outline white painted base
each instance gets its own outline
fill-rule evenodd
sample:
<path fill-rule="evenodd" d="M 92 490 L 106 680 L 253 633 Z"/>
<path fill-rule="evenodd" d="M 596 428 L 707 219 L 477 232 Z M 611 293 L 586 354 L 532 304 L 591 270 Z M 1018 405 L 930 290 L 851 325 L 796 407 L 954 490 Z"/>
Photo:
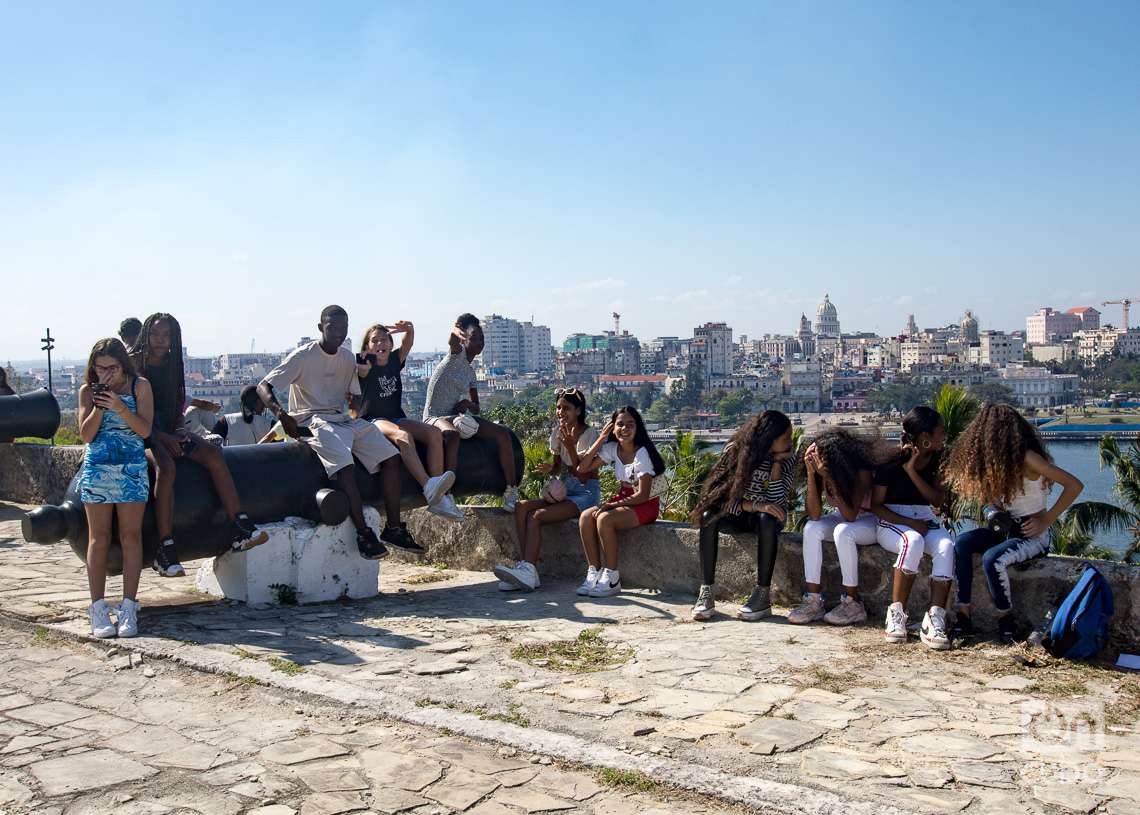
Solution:
<path fill-rule="evenodd" d="M 291 517 L 279 522 L 259 526 L 270 534 L 267 543 L 241 554 L 229 554 L 206 561 L 197 572 L 196 587 L 203 592 L 252 604 L 277 603 L 278 595 L 270 587 L 277 584 L 293 587 L 298 604 L 335 600 L 341 597 L 366 598 L 379 594 L 379 562 L 362 558 L 357 548 L 355 530 L 350 520 L 332 528 L 299 518 Z M 378 532 L 380 520 L 378 511 L 365 506 L 365 520 Z"/>

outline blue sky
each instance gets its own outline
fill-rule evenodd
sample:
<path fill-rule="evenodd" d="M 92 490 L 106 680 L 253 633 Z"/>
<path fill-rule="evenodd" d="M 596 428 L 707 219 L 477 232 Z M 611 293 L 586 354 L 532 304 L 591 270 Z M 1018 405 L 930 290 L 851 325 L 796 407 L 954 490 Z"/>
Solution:
<path fill-rule="evenodd" d="M 201 3 L 31 4 L 0 1 L 0 252 L 6 319 L 0 325 L 0 359 L 35 358 L 43 328 L 50 325 L 65 356 L 81 356 L 123 316 L 166 310 L 179 316 L 191 354 L 282 349 L 313 329 L 321 307 L 333 301 L 347 306 L 355 335 L 373 320 L 412 319 L 423 351 L 442 346 L 450 321 L 461 311 L 501 313 L 550 325 L 556 341 L 572 330 L 601 331 L 615 309 L 637 335 L 686 334 L 705 320 L 726 319 L 738 333 L 788 332 L 829 291 L 844 328 L 898 333 L 911 311 L 921 325 L 946 324 L 972 307 L 985 327 L 1017 328 L 1037 305 L 1069 307 L 1140 293 L 1140 51 L 1140 3 L 857 3 Z"/>

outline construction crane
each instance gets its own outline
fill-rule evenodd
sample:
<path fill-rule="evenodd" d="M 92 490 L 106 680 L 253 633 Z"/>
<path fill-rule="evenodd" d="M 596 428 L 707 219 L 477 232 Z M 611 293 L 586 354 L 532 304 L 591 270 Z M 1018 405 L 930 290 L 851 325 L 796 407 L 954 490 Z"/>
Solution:
<path fill-rule="evenodd" d="M 1134 300 L 1140 300 L 1140 297 L 1134 298 L 1126 298 L 1110 301 L 1103 301 L 1102 306 L 1113 305 L 1122 305 L 1122 326 L 1125 330 L 1129 330 L 1129 309 Z"/>

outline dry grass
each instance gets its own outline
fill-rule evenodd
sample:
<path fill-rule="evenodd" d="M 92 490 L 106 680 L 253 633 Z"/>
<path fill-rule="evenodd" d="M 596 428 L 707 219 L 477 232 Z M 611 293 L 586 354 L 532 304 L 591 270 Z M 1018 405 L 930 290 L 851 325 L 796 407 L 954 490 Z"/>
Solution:
<path fill-rule="evenodd" d="M 582 630 L 576 639 L 515 646 L 511 651 L 512 658 L 555 671 L 574 673 L 586 673 L 608 670 L 624 664 L 633 655 L 629 649 L 611 644 L 602 639 L 599 627 Z"/>

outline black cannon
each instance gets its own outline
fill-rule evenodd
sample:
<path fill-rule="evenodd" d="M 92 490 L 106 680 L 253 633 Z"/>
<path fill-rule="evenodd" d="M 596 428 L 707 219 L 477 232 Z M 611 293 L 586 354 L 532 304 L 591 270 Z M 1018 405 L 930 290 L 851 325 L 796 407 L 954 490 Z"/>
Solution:
<path fill-rule="evenodd" d="M 15 395 L 0 395 L 0 439 L 7 440 L 28 436 L 49 439 L 53 438 L 60 424 L 61 416 L 59 405 L 55 397 L 46 389 Z"/>
<path fill-rule="evenodd" d="M 331 484 L 314 452 L 304 444 L 288 442 L 223 448 L 223 453 L 238 490 L 243 508 L 256 523 L 270 523 L 292 516 L 332 525 L 341 523 L 348 517 L 348 498 Z M 174 533 L 181 559 L 188 560 L 218 556 L 229 549 L 229 521 L 219 501 L 208 472 L 193 461 L 181 458 L 176 464 Z M 85 560 L 88 541 L 86 515 L 80 501 L 76 477 L 72 481 L 60 506 L 44 505 L 27 513 L 21 522 L 24 540 L 45 544 L 66 540 L 79 558 Z M 461 442 L 456 481 L 451 493 L 457 497 L 500 493 L 507 487 L 493 441 L 473 438 Z M 382 507 L 383 499 L 379 476 L 370 474 L 357 463 L 354 470 L 364 504 Z M 152 501 L 147 508 L 143 524 L 144 563 L 151 563 L 158 544 Z M 401 506 L 408 508 L 425 504 L 421 488 L 401 465 Z M 107 568 L 111 575 L 121 573 L 121 555 L 115 530 Z M 523 472 L 524 461 L 521 445 L 512 433 L 516 471 Z"/>

